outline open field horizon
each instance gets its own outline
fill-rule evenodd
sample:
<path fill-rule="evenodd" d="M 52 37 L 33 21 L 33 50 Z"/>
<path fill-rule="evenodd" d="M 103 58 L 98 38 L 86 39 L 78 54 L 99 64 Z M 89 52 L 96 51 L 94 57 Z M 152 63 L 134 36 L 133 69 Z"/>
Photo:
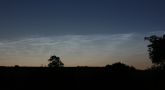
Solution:
<path fill-rule="evenodd" d="M 101 90 L 107 89 L 134 90 L 136 89 L 141 90 L 165 90 L 164 84 L 165 78 L 165 0 L 0 0 L 0 90 L 10 89 L 9 90 L 27 89 L 29 90 L 34 89 L 38 90 L 43 89 L 47 90 L 60 89 L 78 90 L 82 89 Z"/>
<path fill-rule="evenodd" d="M 9 67 L 7 68 L 0 68 L 0 77 L 1 83 L 0 81 L 1 86 L 0 88 L 3 89 L 38 89 L 54 89 L 52 88 L 57 89 L 57 88 L 64 89 L 66 88 L 71 89 L 81 89 L 79 88 L 86 89 L 102 89 L 100 88 L 105 89 L 109 88 L 114 89 L 126 89 L 131 90 L 136 87 L 136 89 L 142 89 L 161 90 L 164 88 L 163 83 L 165 79 L 164 77 L 165 73 L 165 72 L 147 71 L 137 70 L 127 71 L 115 70 L 111 70 L 111 68 L 99 67 L 95 68 L 87 67 L 74 67 L 70 68 L 66 67 L 55 68 L 37 67 L 38 68 L 30 67 L 18 67 L 12 68 L 14 67 Z M 56 86 L 58 87 L 53 87 Z"/>

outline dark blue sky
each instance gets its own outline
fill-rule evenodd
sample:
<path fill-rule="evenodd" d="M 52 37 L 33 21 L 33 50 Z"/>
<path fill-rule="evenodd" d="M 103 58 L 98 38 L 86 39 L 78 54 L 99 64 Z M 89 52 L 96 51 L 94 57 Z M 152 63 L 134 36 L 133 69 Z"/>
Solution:
<path fill-rule="evenodd" d="M 165 30 L 165 1 L 163 0 L 0 0 L 0 32 L 1 30 L 0 37 L 2 39 L 6 39 L 22 37 L 27 37 L 33 35 L 42 35 L 46 36 L 55 35 L 77 35 L 106 34 L 123 33 L 142 32 L 142 33 L 160 30 Z"/>
<path fill-rule="evenodd" d="M 0 0 L 0 66 L 9 66 L 13 65 L 30 66 L 34 66 L 47 65 L 48 63 L 47 59 L 53 54 L 59 55 L 66 66 L 104 66 L 107 64 L 111 64 L 120 61 L 133 66 L 144 69 L 150 66 L 151 62 L 148 57 L 147 46 L 148 42 L 144 41 L 144 37 L 153 34 L 161 34 L 165 33 L 165 0 Z"/>

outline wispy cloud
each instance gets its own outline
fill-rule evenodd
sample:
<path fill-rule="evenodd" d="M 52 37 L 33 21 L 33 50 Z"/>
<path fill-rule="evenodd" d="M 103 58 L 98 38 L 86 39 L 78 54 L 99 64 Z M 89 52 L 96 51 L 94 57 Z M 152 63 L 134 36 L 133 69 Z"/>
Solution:
<path fill-rule="evenodd" d="M 143 60 L 147 57 L 144 57 L 146 55 L 144 50 L 145 46 L 145 44 L 142 39 L 140 43 L 140 41 L 138 37 L 140 36 L 135 33 L 130 33 L 126 34 L 122 34 L 102 35 L 71 35 L 48 37 L 43 37 L 27 38 L 20 40 L 10 41 L 0 42 L 0 47 L 1 61 L 1 65 L 13 65 L 17 64 L 24 65 L 35 65 L 48 64 L 47 59 L 48 59 L 50 55 L 55 54 L 61 57 L 63 62 L 68 66 L 86 65 L 93 66 L 104 66 L 104 65 L 113 63 L 119 61 L 124 60 L 121 62 L 125 62 L 131 64 L 135 64 L 135 60 L 131 61 L 130 59 L 135 59 L 132 57 L 139 55 L 143 57 L 139 59 L 144 59 Z M 138 61 L 141 63 L 144 61 Z"/>

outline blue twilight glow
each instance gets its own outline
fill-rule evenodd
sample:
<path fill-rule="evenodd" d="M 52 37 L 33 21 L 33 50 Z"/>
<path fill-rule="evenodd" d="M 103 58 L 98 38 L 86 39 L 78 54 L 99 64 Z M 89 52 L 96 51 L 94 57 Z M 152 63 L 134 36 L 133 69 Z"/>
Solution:
<path fill-rule="evenodd" d="M 1 0 L 0 5 L 0 65 L 10 66 L 15 64 L 29 66 L 40 66 L 41 64 L 45 65 L 48 63 L 47 60 L 51 54 L 56 54 L 61 57 L 66 66 L 75 66 L 80 65 L 87 66 L 103 66 L 119 61 L 123 62 L 127 64 L 136 66 L 138 68 L 145 68 L 151 65 L 150 61 L 147 54 L 147 42 L 143 38 L 150 35 L 154 34 L 161 35 L 165 32 L 165 1 L 163 0 Z"/>

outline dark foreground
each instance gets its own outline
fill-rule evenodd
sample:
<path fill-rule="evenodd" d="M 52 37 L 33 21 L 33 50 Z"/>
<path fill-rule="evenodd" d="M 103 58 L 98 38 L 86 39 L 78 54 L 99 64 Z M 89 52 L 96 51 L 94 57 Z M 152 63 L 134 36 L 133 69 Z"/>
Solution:
<path fill-rule="evenodd" d="M 115 71 L 111 70 L 108 68 L 99 68 L 79 67 L 72 68 L 67 67 L 63 68 L 41 68 L 43 67 L 37 68 L 38 67 L 32 68 L 28 68 L 30 67 L 25 68 L 21 67 L 16 67 L 18 68 L 0 68 L 0 90 L 5 89 L 9 89 L 13 90 L 18 89 L 35 89 L 40 90 L 38 89 L 43 89 L 47 90 L 51 88 L 52 90 L 61 89 L 78 89 L 76 90 L 83 89 L 98 89 L 102 90 L 106 89 L 111 90 L 121 89 L 123 90 L 128 89 L 133 90 L 137 89 L 141 90 L 144 89 L 149 90 L 147 89 L 158 90 L 165 90 L 165 75 L 163 72 L 151 71 L 136 71 L 138 70 L 132 71 Z"/>

